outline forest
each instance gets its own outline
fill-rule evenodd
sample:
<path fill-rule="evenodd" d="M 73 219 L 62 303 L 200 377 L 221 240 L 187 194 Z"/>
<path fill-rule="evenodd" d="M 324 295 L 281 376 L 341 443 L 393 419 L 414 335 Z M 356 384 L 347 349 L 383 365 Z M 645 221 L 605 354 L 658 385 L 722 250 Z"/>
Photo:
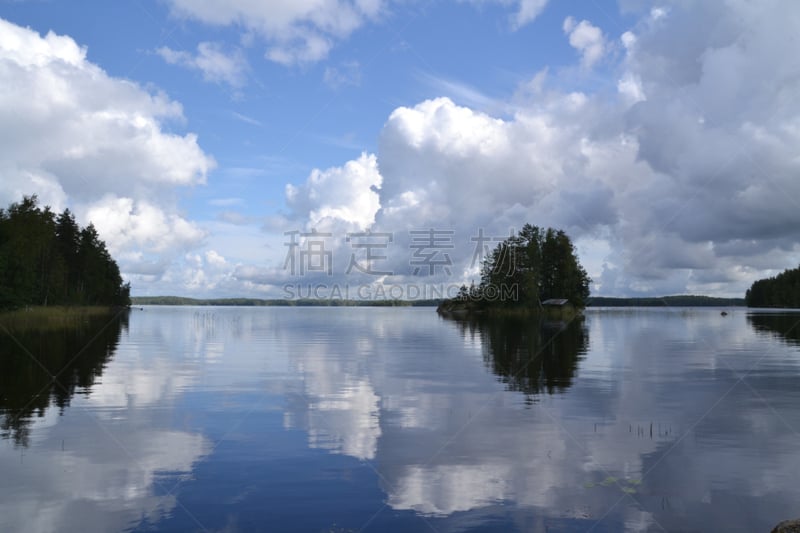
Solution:
<path fill-rule="evenodd" d="M 69 209 L 57 215 L 47 206 L 40 209 L 36 195 L 26 197 L 20 202 L 11 204 L 7 209 L 0 209 L 0 310 L 16 309 L 28 306 L 77 305 L 108 306 L 126 306 L 130 304 L 130 286 L 122 280 L 119 268 L 91 223 L 82 229 Z"/>
<path fill-rule="evenodd" d="M 567 299 L 576 309 L 585 307 L 589 294 L 590 278 L 580 264 L 573 244 L 564 231 L 551 228 L 544 229 L 526 223 L 518 234 L 504 240 L 483 260 L 480 285 L 462 286 L 456 301 L 468 302 L 476 308 L 538 308 L 547 299 Z"/>
<path fill-rule="evenodd" d="M 794 308 L 800 308 L 800 267 L 793 269 L 788 269 L 774 277 L 758 280 L 746 291 L 745 300 L 748 307 Z"/>

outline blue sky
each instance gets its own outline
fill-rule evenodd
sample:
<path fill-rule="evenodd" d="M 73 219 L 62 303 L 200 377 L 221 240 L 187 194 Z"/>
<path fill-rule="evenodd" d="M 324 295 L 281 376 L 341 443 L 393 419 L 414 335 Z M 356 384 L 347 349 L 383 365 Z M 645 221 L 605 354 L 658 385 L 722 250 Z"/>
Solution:
<path fill-rule="evenodd" d="M 743 2 L 593 2 L 530 0 L 426 2 L 375 0 L 316 0 L 289 2 L 165 0 L 114 3 L 21 1 L 0 3 L 0 74 L 7 89 L 0 97 L 0 115 L 15 138 L 0 155 L 5 176 L 0 198 L 6 204 L 32 192 L 57 209 L 72 208 L 83 223 L 94 222 L 133 286 L 134 294 L 179 294 L 191 296 L 286 296 L 286 284 L 459 284 L 476 278 L 472 240 L 479 230 L 498 237 L 526 223 L 564 228 L 574 239 L 581 258 L 594 280 L 595 295 L 647 295 L 686 292 L 740 296 L 754 279 L 797 265 L 800 258 L 796 145 L 800 107 L 791 100 L 800 66 L 781 45 L 794 39 L 798 8 L 769 1 L 757 12 Z M 297 277 L 286 271 L 288 231 L 332 233 L 327 245 L 336 261 L 331 275 Z M 410 232 L 424 227 L 452 231 L 451 268 L 423 279 L 412 275 Z M 354 250 L 344 235 L 370 230 L 394 234 L 384 262 L 392 276 L 355 278 L 344 271 Z"/>

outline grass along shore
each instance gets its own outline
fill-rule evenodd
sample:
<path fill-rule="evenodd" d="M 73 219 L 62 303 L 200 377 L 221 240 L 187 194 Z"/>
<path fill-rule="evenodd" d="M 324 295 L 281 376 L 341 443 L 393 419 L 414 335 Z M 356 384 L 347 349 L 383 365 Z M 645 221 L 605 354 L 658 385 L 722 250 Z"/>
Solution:
<path fill-rule="evenodd" d="M 0 312 L 0 331 L 23 331 L 60 329 L 79 325 L 91 319 L 106 316 L 110 317 L 127 308 L 100 306 L 30 306 L 17 310 Z"/>

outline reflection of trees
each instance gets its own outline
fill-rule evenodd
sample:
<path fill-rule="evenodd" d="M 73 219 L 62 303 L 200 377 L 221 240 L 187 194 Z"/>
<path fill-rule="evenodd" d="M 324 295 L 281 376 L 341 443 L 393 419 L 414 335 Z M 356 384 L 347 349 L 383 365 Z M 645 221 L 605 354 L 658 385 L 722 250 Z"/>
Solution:
<path fill-rule="evenodd" d="M 746 315 L 749 323 L 757 332 L 768 333 L 777 333 L 781 339 L 790 344 L 796 345 L 800 345 L 800 313 L 754 313 Z"/>
<path fill-rule="evenodd" d="M 548 322 L 531 318 L 487 318 L 456 320 L 463 334 L 473 337 L 479 333 L 484 349 L 484 358 L 487 365 L 512 390 L 530 394 L 562 392 L 569 387 L 577 369 L 578 362 L 586 352 L 588 345 L 588 331 L 580 319 L 569 322 Z"/>
<path fill-rule="evenodd" d="M 62 409 L 69 405 L 71 397 L 79 390 L 91 387 L 100 375 L 116 349 L 122 329 L 128 326 L 127 311 L 115 316 L 91 317 L 65 328 L 14 332 L 12 336 L 0 331 L 0 434 L 4 438 L 12 437 L 17 445 L 27 446 L 33 414 L 42 417 L 49 406 L 54 405 Z"/>

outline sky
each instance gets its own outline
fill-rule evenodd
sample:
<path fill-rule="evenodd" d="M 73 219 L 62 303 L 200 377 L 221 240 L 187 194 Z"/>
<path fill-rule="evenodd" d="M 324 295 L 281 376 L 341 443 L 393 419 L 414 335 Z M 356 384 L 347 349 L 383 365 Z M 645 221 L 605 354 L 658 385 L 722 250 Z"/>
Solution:
<path fill-rule="evenodd" d="M 479 280 L 480 261 L 487 251 L 525 223 L 563 229 L 572 239 L 597 296 L 648 296 L 686 293 L 741 297 L 753 281 L 800 265 L 800 53 L 800 4 L 767 0 L 669 1 L 474 0 L 426 2 L 411 0 L 176 0 L 113 2 L 90 1 L 0 0 L 0 204 L 6 206 L 31 193 L 56 210 L 72 209 L 81 224 L 94 223 L 136 295 L 289 298 L 299 297 L 404 298 L 447 296 L 458 285 Z"/>

